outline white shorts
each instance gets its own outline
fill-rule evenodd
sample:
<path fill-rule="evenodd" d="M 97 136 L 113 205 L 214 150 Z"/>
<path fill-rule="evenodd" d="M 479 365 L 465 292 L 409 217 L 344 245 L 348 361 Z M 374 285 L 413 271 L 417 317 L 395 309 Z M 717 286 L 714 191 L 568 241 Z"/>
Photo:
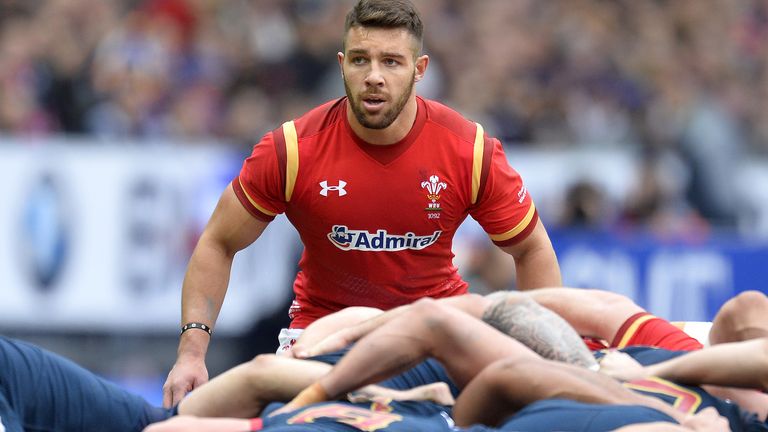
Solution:
<path fill-rule="evenodd" d="M 277 356 L 283 354 L 289 350 L 295 343 L 304 330 L 302 329 L 294 329 L 282 328 L 278 336 L 278 340 L 279 346 L 276 352 Z"/>
<path fill-rule="evenodd" d="M 672 322 L 672 324 L 686 332 L 690 336 L 698 340 L 703 346 L 709 346 L 709 334 L 713 323 L 709 321 L 678 321 L 676 322 Z"/>

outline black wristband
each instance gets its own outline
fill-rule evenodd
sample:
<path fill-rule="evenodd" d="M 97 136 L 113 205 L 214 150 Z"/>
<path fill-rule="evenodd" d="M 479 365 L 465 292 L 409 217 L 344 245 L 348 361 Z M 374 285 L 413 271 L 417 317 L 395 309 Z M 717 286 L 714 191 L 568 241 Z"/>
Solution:
<path fill-rule="evenodd" d="M 210 335 L 212 335 L 212 328 L 209 326 L 205 324 L 197 322 L 192 322 L 185 324 L 181 329 L 180 335 L 181 334 L 182 334 L 188 330 L 193 329 L 197 329 L 202 330 L 206 332 Z"/>

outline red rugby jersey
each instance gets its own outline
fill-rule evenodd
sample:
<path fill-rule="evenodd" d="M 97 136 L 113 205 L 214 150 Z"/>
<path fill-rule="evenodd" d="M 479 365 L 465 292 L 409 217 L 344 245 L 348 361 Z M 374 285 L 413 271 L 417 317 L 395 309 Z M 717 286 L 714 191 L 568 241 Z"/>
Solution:
<path fill-rule="evenodd" d="M 292 328 L 303 328 L 316 319 L 347 306 L 370 306 L 387 309 L 427 296 L 436 298 L 466 293 L 467 287 L 452 262 L 451 244 L 455 231 L 468 214 L 478 221 L 495 243 L 502 246 L 512 244 L 526 237 L 535 225 L 537 218 L 536 210 L 518 174 L 509 166 L 499 141 L 485 135 L 480 125 L 469 121 L 454 111 L 436 102 L 417 98 L 418 112 L 413 128 L 401 142 L 387 146 L 370 145 L 353 134 L 346 116 L 346 97 L 322 105 L 266 135 L 254 148 L 233 185 L 239 200 L 254 217 L 268 221 L 283 212 L 298 231 L 305 247 L 294 284 L 295 301 L 291 307 Z"/>

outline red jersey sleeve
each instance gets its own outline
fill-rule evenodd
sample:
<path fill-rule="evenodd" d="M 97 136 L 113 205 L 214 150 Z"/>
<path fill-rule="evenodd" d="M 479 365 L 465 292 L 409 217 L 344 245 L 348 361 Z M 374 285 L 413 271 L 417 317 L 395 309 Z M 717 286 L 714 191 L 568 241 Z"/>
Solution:
<path fill-rule="evenodd" d="M 534 204 L 519 174 L 509 165 L 501 144 L 498 140 L 486 137 L 485 149 L 491 155 L 483 160 L 481 188 L 477 203 L 470 211 L 471 216 L 479 223 L 488 234 L 493 242 L 499 246 L 508 246 L 516 243 L 527 237 L 536 225 L 538 217 Z"/>
<path fill-rule="evenodd" d="M 268 222 L 274 219 L 276 215 L 284 212 L 286 207 L 284 182 L 285 168 L 284 159 L 279 157 L 279 153 L 276 149 L 276 141 L 281 141 L 279 137 L 274 137 L 282 130 L 278 129 L 266 135 L 262 139 L 254 148 L 251 155 L 245 160 L 239 175 L 233 180 L 232 185 L 236 195 L 244 207 L 256 218 Z"/>

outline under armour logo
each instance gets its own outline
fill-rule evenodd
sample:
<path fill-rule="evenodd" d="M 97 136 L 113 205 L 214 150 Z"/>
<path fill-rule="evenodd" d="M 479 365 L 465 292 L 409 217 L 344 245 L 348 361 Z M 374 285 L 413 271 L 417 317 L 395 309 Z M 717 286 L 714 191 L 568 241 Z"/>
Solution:
<path fill-rule="evenodd" d="M 328 186 L 328 182 L 324 180 L 318 184 L 323 188 L 319 193 L 323 196 L 328 196 L 328 191 L 338 191 L 339 196 L 343 196 L 347 193 L 344 188 L 348 183 L 340 179 L 338 185 L 334 185 Z"/>

